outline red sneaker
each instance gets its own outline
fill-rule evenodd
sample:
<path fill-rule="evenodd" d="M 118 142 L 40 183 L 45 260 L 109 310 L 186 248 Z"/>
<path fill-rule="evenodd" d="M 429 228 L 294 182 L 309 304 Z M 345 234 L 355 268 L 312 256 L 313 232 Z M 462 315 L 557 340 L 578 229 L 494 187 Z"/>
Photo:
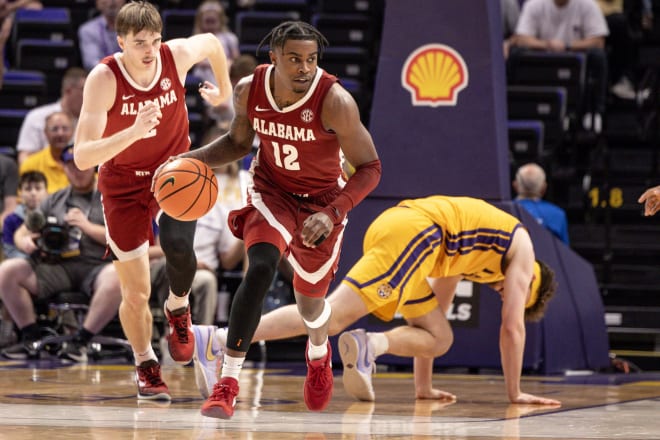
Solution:
<path fill-rule="evenodd" d="M 194 338 L 191 320 L 190 306 L 170 312 L 165 305 L 165 314 L 169 323 L 169 332 L 166 337 L 168 344 L 169 353 L 174 361 L 184 365 L 190 363 L 192 359 L 194 351 Z"/>
<path fill-rule="evenodd" d="M 137 396 L 139 400 L 172 400 L 167 386 L 162 379 L 160 366 L 158 362 L 154 360 L 150 360 L 142 363 L 136 367 L 136 380 L 138 388 L 138 394 Z"/>
<path fill-rule="evenodd" d="M 226 377 L 220 379 L 214 386 L 212 393 L 201 408 L 202 415 L 209 417 L 224 419 L 229 419 L 233 416 L 236 403 L 236 398 L 239 392 L 239 385 L 236 379 L 230 377 Z"/>
<path fill-rule="evenodd" d="M 304 400 L 309 410 L 316 411 L 321 411 L 326 408 L 332 396 L 333 389 L 332 352 L 330 344 L 328 341 L 327 346 L 328 351 L 325 357 L 317 360 L 309 360 L 307 353 L 307 348 L 305 351 L 308 370 L 304 385 Z"/>

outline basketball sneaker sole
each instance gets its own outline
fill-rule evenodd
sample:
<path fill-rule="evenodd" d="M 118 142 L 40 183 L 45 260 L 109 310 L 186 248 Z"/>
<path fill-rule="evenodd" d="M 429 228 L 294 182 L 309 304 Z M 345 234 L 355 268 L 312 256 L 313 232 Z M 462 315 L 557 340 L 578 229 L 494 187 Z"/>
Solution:
<path fill-rule="evenodd" d="M 375 401 L 375 395 L 371 379 L 371 367 L 369 367 L 369 372 L 365 373 L 359 370 L 359 366 L 362 361 L 360 358 L 360 346 L 358 340 L 349 332 L 345 332 L 340 335 L 338 342 L 339 353 L 343 364 L 343 373 L 342 378 L 344 387 L 347 393 L 359 400 L 366 401 Z"/>

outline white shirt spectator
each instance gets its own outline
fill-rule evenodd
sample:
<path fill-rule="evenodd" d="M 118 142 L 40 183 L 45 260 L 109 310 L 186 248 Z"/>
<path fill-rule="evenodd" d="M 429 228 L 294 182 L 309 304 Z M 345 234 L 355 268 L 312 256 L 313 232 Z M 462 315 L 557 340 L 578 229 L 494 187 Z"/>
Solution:
<path fill-rule="evenodd" d="M 516 30 L 517 34 L 529 36 L 544 40 L 560 40 L 568 44 L 573 41 L 593 37 L 603 37 L 608 35 L 609 31 L 604 17 L 595 0 L 569 0 L 565 6 L 558 7 L 553 0 L 527 0 L 523 5 Z"/>
<path fill-rule="evenodd" d="M 43 149 L 48 143 L 44 130 L 47 116 L 55 112 L 62 112 L 61 102 L 59 100 L 52 103 L 37 107 L 29 111 L 24 119 L 19 132 L 16 148 L 17 152 L 25 152 L 31 154 Z"/>

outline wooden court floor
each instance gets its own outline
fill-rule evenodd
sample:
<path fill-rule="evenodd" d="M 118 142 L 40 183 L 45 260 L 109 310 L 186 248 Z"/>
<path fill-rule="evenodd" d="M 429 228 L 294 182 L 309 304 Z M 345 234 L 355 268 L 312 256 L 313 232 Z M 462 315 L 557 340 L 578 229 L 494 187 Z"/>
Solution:
<path fill-rule="evenodd" d="M 335 371 L 335 391 L 329 407 L 322 413 L 308 412 L 302 400 L 303 366 L 270 364 L 261 368 L 254 366 L 243 371 L 237 411 L 232 421 L 224 421 L 201 416 L 199 408 L 203 401 L 196 391 L 193 368 L 164 364 L 163 372 L 174 398 L 171 404 L 138 403 L 135 397 L 134 373 L 131 366 L 95 364 L 68 366 L 48 361 L 27 362 L 0 362 L 0 439 L 268 439 L 283 440 L 460 439 L 464 440 L 603 439 L 647 440 L 660 438 L 660 374 L 568 376 L 556 377 L 524 377 L 524 391 L 555 397 L 564 403 L 560 408 L 507 404 L 502 376 L 436 374 L 435 386 L 457 394 L 458 400 L 454 403 L 414 400 L 411 373 L 378 373 L 373 380 L 377 396 L 375 403 L 356 402 L 343 391 L 340 369 Z"/>

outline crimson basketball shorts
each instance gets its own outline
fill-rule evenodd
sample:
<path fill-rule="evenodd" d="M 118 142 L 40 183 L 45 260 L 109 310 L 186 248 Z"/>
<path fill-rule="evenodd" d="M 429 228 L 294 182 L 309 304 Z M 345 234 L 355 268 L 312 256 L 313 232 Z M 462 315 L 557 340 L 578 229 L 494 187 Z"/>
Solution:
<path fill-rule="evenodd" d="M 236 237 L 243 239 L 247 249 L 257 243 L 270 243 L 277 247 L 287 258 L 294 270 L 293 286 L 296 291 L 306 296 L 315 297 L 325 296 L 337 270 L 346 220 L 334 225 L 332 232 L 318 247 L 310 248 L 303 244 L 301 234 L 304 220 L 314 213 L 319 211 L 335 198 L 340 189 L 336 189 L 324 194 L 320 197 L 308 198 L 298 197 L 274 188 L 254 189 L 250 194 L 248 205 L 241 209 L 232 211 L 227 222 Z"/>
<path fill-rule="evenodd" d="M 146 253 L 150 244 L 154 243 L 153 221 L 160 209 L 151 191 L 151 185 L 153 174 L 142 171 L 120 170 L 103 164 L 99 170 L 98 185 L 101 193 L 106 227 L 106 234 L 109 246 L 117 259 L 121 261 L 130 260 Z"/>

